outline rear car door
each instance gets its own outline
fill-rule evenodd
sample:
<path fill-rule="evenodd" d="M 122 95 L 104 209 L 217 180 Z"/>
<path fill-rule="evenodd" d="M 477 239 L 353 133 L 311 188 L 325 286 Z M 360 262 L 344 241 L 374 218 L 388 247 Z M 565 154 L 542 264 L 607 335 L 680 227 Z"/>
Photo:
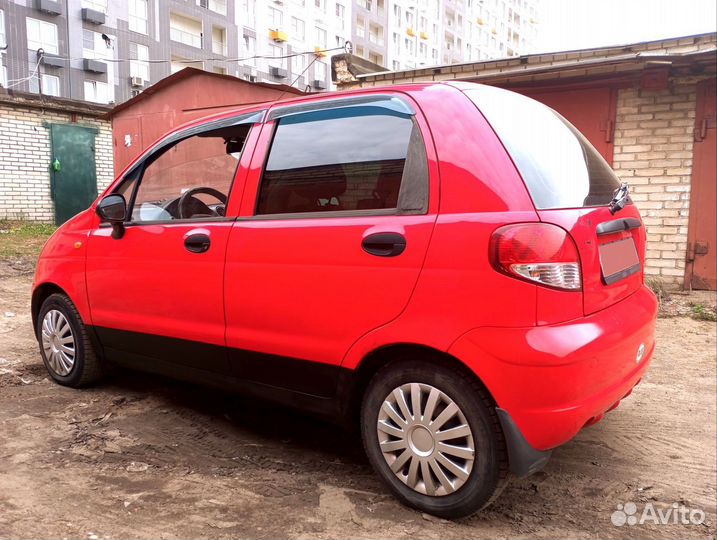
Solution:
<path fill-rule="evenodd" d="M 437 199 L 434 155 L 427 150 L 428 130 L 409 99 L 395 95 L 373 95 L 274 108 L 262 130 L 242 203 L 241 215 L 232 230 L 227 253 L 226 284 L 227 341 L 232 367 L 240 378 L 317 396 L 333 396 L 342 359 L 352 343 L 366 333 L 396 318 L 408 302 L 422 266 L 436 217 Z"/>
<path fill-rule="evenodd" d="M 221 373 L 228 372 L 224 335 L 223 281 L 226 247 L 236 210 L 232 210 L 232 197 L 241 197 L 246 168 L 239 163 L 248 165 L 253 144 L 251 134 L 254 121 L 262 119 L 256 115 L 213 122 L 171 136 L 157 146 L 129 171 L 124 180 L 113 192 L 122 194 L 129 203 L 124 235 L 120 238 L 113 237 L 111 228 L 100 224 L 90 233 L 86 277 L 93 326 L 106 354 L 112 360 L 128 363 L 138 363 L 147 369 L 176 369 L 178 365 Z"/>

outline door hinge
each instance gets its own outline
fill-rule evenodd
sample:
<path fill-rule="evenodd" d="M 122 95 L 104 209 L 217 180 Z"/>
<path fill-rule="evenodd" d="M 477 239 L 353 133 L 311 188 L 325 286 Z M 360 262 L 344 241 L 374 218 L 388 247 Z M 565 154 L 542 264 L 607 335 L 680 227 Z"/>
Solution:
<path fill-rule="evenodd" d="M 709 251 L 709 244 L 706 242 L 695 242 L 693 243 L 689 243 L 686 258 L 686 262 L 694 262 L 696 255 L 707 255 Z"/>
<path fill-rule="evenodd" d="M 698 127 L 694 127 L 694 142 L 702 142 L 707 136 L 707 130 L 715 128 L 715 118 L 711 116 L 704 116 L 701 121 Z"/>

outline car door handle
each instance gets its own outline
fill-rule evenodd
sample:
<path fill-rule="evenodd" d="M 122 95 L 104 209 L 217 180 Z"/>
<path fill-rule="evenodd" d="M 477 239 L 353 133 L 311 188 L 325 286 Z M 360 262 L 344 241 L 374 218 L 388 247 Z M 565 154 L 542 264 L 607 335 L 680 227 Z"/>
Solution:
<path fill-rule="evenodd" d="M 404 236 L 398 233 L 386 232 L 388 233 L 376 233 L 369 235 L 362 240 L 362 247 L 364 251 L 372 255 L 383 257 L 392 257 L 397 256 L 404 252 L 406 245 L 406 240 Z"/>
<path fill-rule="evenodd" d="M 210 247 L 210 238 L 207 234 L 201 233 L 195 233 L 187 236 L 184 240 L 184 245 L 187 250 L 193 253 L 203 253 L 207 251 Z"/>

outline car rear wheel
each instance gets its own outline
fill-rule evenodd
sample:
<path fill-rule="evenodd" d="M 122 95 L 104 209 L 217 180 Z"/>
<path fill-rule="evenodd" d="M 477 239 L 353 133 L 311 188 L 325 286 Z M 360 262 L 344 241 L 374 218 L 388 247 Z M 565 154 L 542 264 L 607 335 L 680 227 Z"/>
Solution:
<path fill-rule="evenodd" d="M 52 379 L 62 385 L 73 387 L 85 386 L 97 381 L 101 377 L 102 369 L 91 343 L 86 329 L 72 301 L 64 294 L 57 293 L 49 296 L 42 304 L 37 320 L 36 333 L 43 361 Z"/>
<path fill-rule="evenodd" d="M 372 466 L 402 502 L 422 511 L 446 518 L 464 517 L 484 508 L 498 496 L 508 481 L 508 464 L 504 438 L 491 398 L 480 384 L 460 371 L 424 360 L 400 360 L 392 363 L 379 370 L 370 383 L 363 400 L 361 412 L 361 428 L 365 449 Z"/>

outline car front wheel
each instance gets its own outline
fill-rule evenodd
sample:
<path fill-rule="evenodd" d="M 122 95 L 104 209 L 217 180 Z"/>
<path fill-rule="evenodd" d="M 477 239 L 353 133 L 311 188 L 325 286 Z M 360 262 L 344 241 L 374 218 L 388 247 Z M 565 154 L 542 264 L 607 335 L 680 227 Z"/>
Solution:
<path fill-rule="evenodd" d="M 85 386 L 97 381 L 101 377 L 102 368 L 93 348 L 87 331 L 74 304 L 65 294 L 56 293 L 49 296 L 42 304 L 37 320 L 36 333 L 43 361 L 52 379 L 62 385 L 73 387 Z"/>
<path fill-rule="evenodd" d="M 492 401 L 483 387 L 461 371 L 439 364 L 417 359 L 396 361 L 379 370 L 370 383 L 363 400 L 361 412 L 361 428 L 365 449 L 372 466 L 402 502 L 422 511 L 446 518 L 457 518 L 469 515 L 488 505 L 502 490 L 508 479 L 508 465 L 504 437 Z"/>

